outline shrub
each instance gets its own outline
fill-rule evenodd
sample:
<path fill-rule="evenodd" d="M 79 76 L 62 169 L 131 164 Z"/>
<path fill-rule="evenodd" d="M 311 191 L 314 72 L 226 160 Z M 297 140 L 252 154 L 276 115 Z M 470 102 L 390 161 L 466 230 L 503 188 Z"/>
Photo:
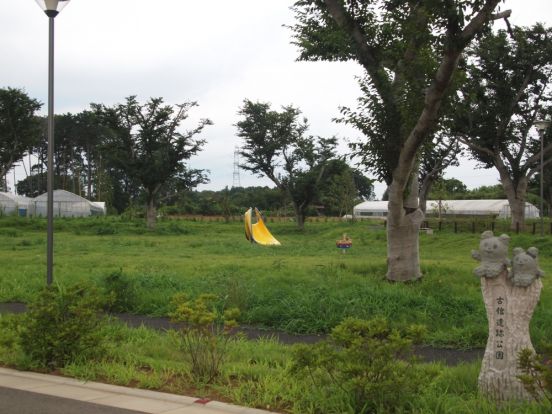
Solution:
<path fill-rule="evenodd" d="M 123 273 L 122 268 L 112 273 L 103 279 L 104 288 L 110 301 L 107 304 L 107 310 L 111 312 L 128 312 L 134 310 L 137 300 L 135 287 L 130 278 Z"/>
<path fill-rule="evenodd" d="M 117 229 L 112 225 L 110 224 L 107 224 L 99 226 L 95 229 L 95 234 L 98 235 L 113 235 L 117 233 Z"/>
<path fill-rule="evenodd" d="M 3 347 L 9 349 L 15 348 L 18 344 L 19 335 L 20 329 L 18 315 L 4 315 L 0 314 L 0 347 Z"/>
<path fill-rule="evenodd" d="M 239 315 L 239 310 L 234 308 L 223 311 L 215 307 L 216 296 L 211 294 L 204 294 L 193 300 L 189 300 L 185 294 L 178 294 L 173 298 L 172 303 L 175 309 L 170 315 L 173 321 L 183 323 L 179 333 L 181 347 L 189 359 L 192 375 L 198 382 L 210 383 L 219 375 L 227 352 L 227 346 L 230 339 L 230 330 L 237 325 L 236 319 Z"/>
<path fill-rule="evenodd" d="M 548 403 L 552 404 L 552 343 L 545 347 L 545 355 L 541 356 L 528 349 L 522 350 L 519 354 L 518 361 L 518 365 L 523 374 L 518 377 L 521 380 L 525 388 L 537 401 L 548 400 Z"/>
<path fill-rule="evenodd" d="M 53 369 L 64 366 L 79 359 L 88 359 L 100 354 L 102 350 L 102 338 L 100 330 L 104 321 L 101 312 L 103 301 L 97 290 L 93 286 L 76 285 L 68 288 L 58 285 L 45 287 L 39 294 L 36 299 L 29 304 L 27 312 L 23 320 L 20 337 L 21 349 L 30 360 L 39 367 Z"/>
<path fill-rule="evenodd" d="M 418 326 L 410 328 L 410 333 L 403 335 L 397 331 L 390 329 L 386 320 L 381 318 L 368 321 L 352 318 L 348 318 L 334 328 L 328 340 L 312 346 L 303 344 L 295 346 L 291 371 L 293 375 L 307 376 L 315 387 L 317 393 L 322 393 L 327 400 L 340 393 L 344 393 L 348 400 L 347 405 L 356 413 L 374 413 L 399 412 L 405 408 L 419 391 L 423 382 L 422 375 L 413 364 L 411 345 L 414 338 L 419 338 L 423 333 L 423 328 Z"/>

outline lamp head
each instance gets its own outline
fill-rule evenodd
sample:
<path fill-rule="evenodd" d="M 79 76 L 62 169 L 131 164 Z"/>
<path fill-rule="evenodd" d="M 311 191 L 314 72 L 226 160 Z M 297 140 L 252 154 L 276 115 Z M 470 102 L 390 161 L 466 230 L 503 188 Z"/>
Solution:
<path fill-rule="evenodd" d="M 49 17 L 56 17 L 61 11 L 69 2 L 71 0 L 36 0 L 37 3 L 46 14 Z"/>

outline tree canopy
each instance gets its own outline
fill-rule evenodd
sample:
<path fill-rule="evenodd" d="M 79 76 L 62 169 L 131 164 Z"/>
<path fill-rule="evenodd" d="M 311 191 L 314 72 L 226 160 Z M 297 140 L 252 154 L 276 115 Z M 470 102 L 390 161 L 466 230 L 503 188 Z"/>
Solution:
<path fill-rule="evenodd" d="M 460 109 L 456 113 L 457 119 L 453 129 L 468 147 L 472 155 L 484 168 L 494 167 L 498 171 L 507 196 L 512 213 L 512 226 L 523 225 L 526 194 L 529 180 L 540 168 L 540 139 L 534 127 L 534 121 L 552 110 L 552 30 L 538 24 L 530 28 L 516 27 L 509 31 L 501 30 L 496 33 L 488 33 L 471 50 L 466 68 L 466 81 L 460 90 Z M 548 140 L 544 152 L 545 163 L 552 162 L 552 143 Z"/>
<path fill-rule="evenodd" d="M 292 106 L 283 107 L 280 112 L 271 109 L 269 103 L 255 102 L 246 99 L 238 112 L 242 119 L 236 124 L 239 136 L 244 140 L 240 154 L 244 161 L 240 168 L 268 178 L 289 197 L 293 206 L 299 228 L 303 228 L 306 215 L 309 207 L 318 195 L 321 183 L 325 182 L 335 172 L 333 168 L 338 166 L 331 163 L 335 158 L 336 139 L 307 136 L 306 132 L 308 128 L 307 120 L 300 117 L 301 113 L 299 109 Z"/>
<path fill-rule="evenodd" d="M 180 128 L 181 124 L 188 116 L 188 111 L 198 105 L 195 101 L 173 106 L 164 104 L 162 98 L 152 98 L 144 104 L 140 104 L 134 96 L 130 96 L 125 103 L 109 107 L 99 104 L 93 104 L 92 107 L 100 125 L 106 128 L 105 144 L 111 165 L 130 180 L 139 183 L 145 192 L 146 198 L 148 227 L 154 227 L 156 219 L 156 200 L 163 186 L 173 180 L 191 182 L 190 172 L 184 162 L 200 151 L 206 141 L 195 138 L 211 121 L 203 118 L 195 128 L 181 133 Z"/>
<path fill-rule="evenodd" d="M 35 114 L 42 106 L 37 100 L 30 98 L 23 90 L 12 88 L 1 89 L 0 90 L 0 177 L 4 177 L 7 172 L 40 140 L 40 125 Z"/>

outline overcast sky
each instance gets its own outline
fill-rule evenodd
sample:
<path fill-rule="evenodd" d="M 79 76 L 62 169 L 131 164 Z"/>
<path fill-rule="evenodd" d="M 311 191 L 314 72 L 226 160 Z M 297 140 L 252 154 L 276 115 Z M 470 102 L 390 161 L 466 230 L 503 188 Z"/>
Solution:
<path fill-rule="evenodd" d="M 298 106 L 309 120 L 311 134 L 323 136 L 336 135 L 344 140 L 361 137 L 357 131 L 331 121 L 338 113 L 338 106 L 354 106 L 360 91 L 354 77 L 363 73 L 356 63 L 297 62 L 297 48 L 290 44 L 291 31 L 283 26 L 294 23 L 289 0 L 72 0 L 56 19 L 56 60 L 55 113 L 80 112 L 93 102 L 109 105 L 123 102 L 125 97 L 136 94 L 142 102 L 151 97 L 163 97 L 167 103 L 175 104 L 193 100 L 199 103 L 184 126 L 193 127 L 196 119 L 208 117 L 215 123 L 201 134 L 208 141 L 203 152 L 191 160 L 191 167 L 209 169 L 211 183 L 202 187 L 217 190 L 233 184 L 233 148 L 239 144 L 234 125 L 238 119 L 237 112 L 244 98 L 270 102 L 275 109 L 288 104 Z M 33 0 L 0 0 L 0 87 L 21 87 L 32 97 L 47 103 L 48 20 Z M 538 21 L 552 26 L 552 0 L 507 0 L 500 8 L 513 10 L 511 23 L 521 25 L 530 25 Z M 473 161 L 463 160 L 461 166 L 447 170 L 446 176 L 458 178 L 471 188 L 498 183 L 498 174 L 493 170 L 475 170 Z M 272 185 L 268 180 L 257 178 L 240 171 L 241 186 Z M 24 178 L 23 168 L 17 168 L 16 180 Z M 375 191 L 378 197 L 383 193 L 384 185 L 378 184 Z M 8 183 L 12 186 L 13 174 L 9 174 Z"/>

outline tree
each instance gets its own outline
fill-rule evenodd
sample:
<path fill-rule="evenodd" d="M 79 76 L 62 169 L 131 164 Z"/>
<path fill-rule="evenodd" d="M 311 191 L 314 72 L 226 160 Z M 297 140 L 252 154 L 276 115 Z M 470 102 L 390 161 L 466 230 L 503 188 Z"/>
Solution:
<path fill-rule="evenodd" d="M 244 118 L 237 123 L 238 135 L 245 141 L 240 153 L 244 162 L 241 168 L 270 179 L 291 201 L 296 217 L 298 228 L 303 229 L 307 211 L 312 202 L 317 198 L 321 183 L 327 180 L 331 171 L 331 162 L 334 158 L 334 151 L 337 143 L 335 138 L 315 138 L 305 135 L 308 127 L 306 119 L 299 120 L 300 110 L 291 106 L 283 107 L 281 112 L 271 110 L 268 103 L 253 102 L 246 99 L 238 113 Z"/>
<path fill-rule="evenodd" d="M 457 158 L 460 152 L 458 140 L 453 138 L 447 138 L 441 134 L 436 136 L 432 142 L 424 148 L 419 165 L 419 180 L 420 184 L 419 199 L 419 205 L 422 212 L 426 214 L 426 202 L 431 191 L 434 185 L 443 179 L 444 170 L 451 165 L 458 165 Z"/>
<path fill-rule="evenodd" d="M 99 104 L 93 104 L 92 108 L 101 126 L 108 128 L 109 133 L 106 139 L 106 147 L 111 163 L 132 180 L 139 182 L 145 192 L 148 229 L 154 229 L 156 221 L 156 203 L 159 192 L 169 180 L 186 174 L 187 168 L 183 162 L 200 151 L 205 141 L 193 138 L 207 125 L 213 124 L 207 119 L 202 119 L 194 129 L 179 133 L 180 124 L 188 117 L 188 111 L 198 105 L 195 101 L 173 106 L 163 104 L 163 98 L 152 98 L 144 104 L 140 104 L 134 95 L 126 99 L 126 103 L 109 107 Z"/>
<path fill-rule="evenodd" d="M 360 202 L 374 198 L 373 181 L 366 177 L 359 171 L 349 166 L 343 161 L 335 161 L 334 173 L 327 184 L 321 190 L 320 202 L 324 205 L 325 214 L 341 217 L 345 214 L 352 214 L 353 207 Z"/>
<path fill-rule="evenodd" d="M 302 60 L 356 61 L 364 68 L 366 75 L 361 85 L 362 95 L 360 102 L 365 114 L 343 109 L 344 121 L 353 125 L 363 132 L 368 140 L 355 148 L 372 172 L 387 183 L 389 196 L 387 229 L 388 249 L 388 264 L 387 279 L 394 281 L 408 281 L 420 278 L 418 235 L 423 216 L 417 202 L 418 180 L 414 173 L 421 148 L 431 139 L 455 75 L 462 52 L 471 41 L 484 30 L 492 19 L 508 15 L 493 16 L 493 12 L 500 0 L 454 0 L 443 2 L 424 0 L 399 2 L 395 0 L 298 0 L 293 7 L 298 23 L 292 27 Z"/>
<path fill-rule="evenodd" d="M 9 170 L 24 156 L 38 140 L 40 136 L 40 126 L 35 114 L 42 106 L 37 100 L 30 98 L 23 90 L 13 88 L 1 89 L 0 91 L 0 177 L 4 177 Z"/>
<path fill-rule="evenodd" d="M 195 188 L 201 184 L 206 184 L 210 182 L 206 170 L 185 168 L 185 170 L 172 177 L 163 185 L 159 191 L 158 202 L 165 204 L 176 204 L 178 201 L 181 195 Z"/>
<path fill-rule="evenodd" d="M 18 195 L 23 195 L 31 198 L 47 192 L 47 172 L 30 175 L 23 179 L 18 181 L 16 185 Z M 55 189 L 61 188 L 61 183 L 64 177 L 61 177 L 57 175 L 54 175 L 53 186 Z"/>
<path fill-rule="evenodd" d="M 438 192 L 444 195 L 444 198 L 451 199 L 462 199 L 464 195 L 468 194 L 468 190 L 465 184 L 461 181 L 457 179 L 453 178 L 449 179 L 445 178 L 440 178 L 435 182 L 434 187 L 438 190 L 435 192 L 430 192 L 430 199 L 437 199 L 436 192 Z"/>
<path fill-rule="evenodd" d="M 88 199 L 95 199 L 99 201 L 100 187 L 99 189 L 101 173 L 99 170 L 101 166 L 101 162 L 103 141 L 105 134 L 101 127 L 97 121 L 94 112 L 85 110 L 75 115 L 73 119 L 74 120 L 75 144 L 78 149 L 80 164 L 78 168 L 86 185 L 86 192 Z M 92 191 L 95 190 L 95 195 Z"/>
<path fill-rule="evenodd" d="M 471 51 L 471 58 L 467 68 L 467 81 L 461 89 L 463 111 L 458 111 L 459 115 L 455 129 L 463 143 L 468 146 L 474 158 L 480 162 L 484 168 L 496 168 L 508 199 L 512 217 L 512 230 L 524 225 L 525 213 L 525 203 L 529 181 L 540 169 L 540 140 L 533 127 L 534 121 L 544 113 L 552 111 L 552 30 L 539 25 L 529 28 L 516 27 L 509 32 L 502 30 L 495 34 L 489 32 Z M 544 149 L 544 158 L 546 163 L 552 162 L 552 141 L 548 139 L 548 144 Z"/>
<path fill-rule="evenodd" d="M 456 197 L 458 199 L 506 199 L 506 196 L 504 192 L 504 188 L 501 184 L 497 184 L 492 186 L 483 186 L 467 191 L 467 192 Z"/>

